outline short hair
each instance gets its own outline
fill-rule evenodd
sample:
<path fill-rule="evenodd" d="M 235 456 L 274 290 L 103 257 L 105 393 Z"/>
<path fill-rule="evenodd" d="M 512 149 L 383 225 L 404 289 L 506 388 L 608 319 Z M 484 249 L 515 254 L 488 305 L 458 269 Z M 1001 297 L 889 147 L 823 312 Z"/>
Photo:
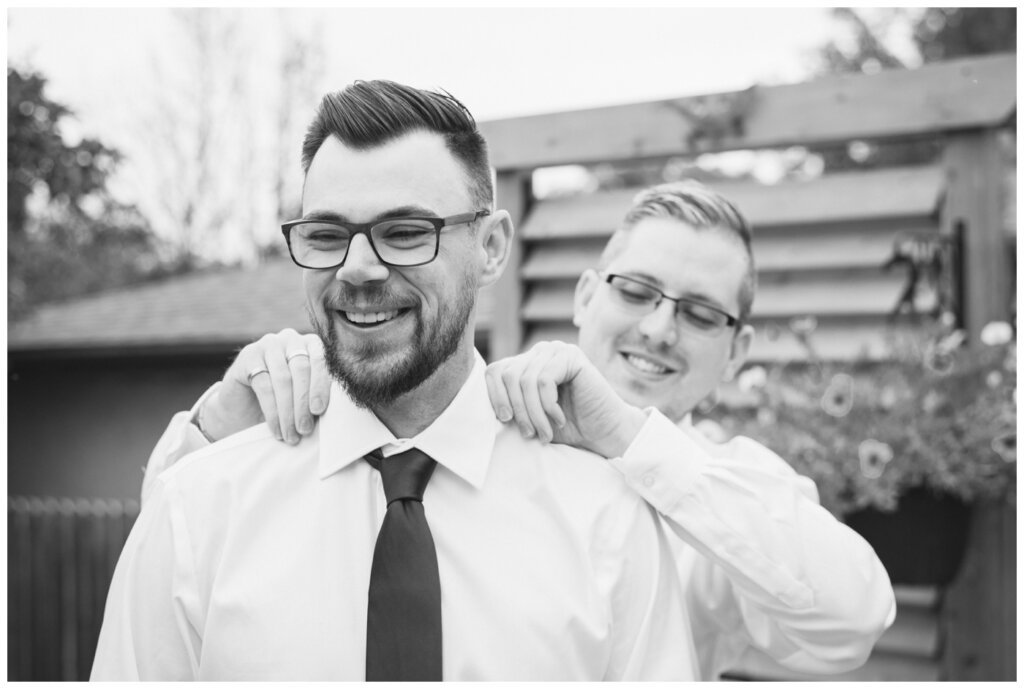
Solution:
<path fill-rule="evenodd" d="M 304 138 L 302 149 L 302 170 L 306 175 L 316 153 L 328 136 L 335 136 L 347 146 L 358 151 L 380 146 L 413 131 L 429 131 L 443 136 L 448 151 L 465 167 L 473 200 L 489 209 L 493 202 L 493 187 L 486 143 L 468 109 L 451 94 L 422 90 L 387 80 L 355 81 L 342 90 L 324 95 Z"/>
<path fill-rule="evenodd" d="M 675 218 L 694 228 L 726 232 L 738 240 L 746 256 L 747 270 L 738 295 L 739 321 L 746 322 L 749 317 L 756 288 L 756 271 L 751 245 L 752 229 L 743 215 L 730 201 L 696 181 L 688 180 L 657 185 L 646 189 L 634 197 L 632 206 L 627 213 L 621 226 L 616 230 L 603 250 L 599 264 L 601 270 L 626 249 L 631 231 L 640 220 L 650 217 L 668 217 Z"/>

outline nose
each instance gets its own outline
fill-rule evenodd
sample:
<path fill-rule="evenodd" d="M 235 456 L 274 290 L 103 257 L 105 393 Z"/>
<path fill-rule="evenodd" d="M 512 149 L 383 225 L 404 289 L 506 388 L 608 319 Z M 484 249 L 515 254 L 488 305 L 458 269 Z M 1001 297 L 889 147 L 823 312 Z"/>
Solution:
<path fill-rule="evenodd" d="M 678 341 L 678 326 L 675 315 L 676 303 L 664 298 L 654 311 L 644 317 L 640 322 L 638 327 L 639 331 L 644 338 L 655 345 L 674 346 Z"/>
<path fill-rule="evenodd" d="M 336 279 L 357 285 L 386 280 L 389 275 L 389 268 L 379 260 L 365 235 L 358 234 L 352 238 L 345 262 L 336 272 Z"/>

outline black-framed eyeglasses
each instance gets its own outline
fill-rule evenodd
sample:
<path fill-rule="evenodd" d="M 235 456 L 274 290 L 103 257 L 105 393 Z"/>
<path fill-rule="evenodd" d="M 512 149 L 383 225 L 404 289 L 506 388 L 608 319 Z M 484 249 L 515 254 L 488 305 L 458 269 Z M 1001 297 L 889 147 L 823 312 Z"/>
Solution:
<path fill-rule="evenodd" d="M 385 265 L 400 267 L 424 265 L 434 260 L 438 253 L 440 232 L 447 227 L 469 223 L 491 213 L 487 210 L 480 210 L 442 218 L 409 216 L 394 218 L 371 223 L 351 223 L 340 221 L 314 220 L 297 220 L 284 223 L 281 227 L 292 259 L 298 266 L 311 269 L 332 269 L 341 267 L 346 260 L 352 238 L 359 234 L 365 235 L 377 258 Z"/>
<path fill-rule="evenodd" d="M 675 311 L 680 323 L 693 332 L 709 336 L 716 336 L 727 327 L 735 327 L 740 319 L 712 305 L 694 299 L 669 297 L 658 289 L 644 282 L 625 276 L 613 274 L 603 274 L 604 279 L 610 286 L 612 295 L 620 306 L 639 315 L 647 315 L 654 312 L 663 300 L 675 302 Z"/>

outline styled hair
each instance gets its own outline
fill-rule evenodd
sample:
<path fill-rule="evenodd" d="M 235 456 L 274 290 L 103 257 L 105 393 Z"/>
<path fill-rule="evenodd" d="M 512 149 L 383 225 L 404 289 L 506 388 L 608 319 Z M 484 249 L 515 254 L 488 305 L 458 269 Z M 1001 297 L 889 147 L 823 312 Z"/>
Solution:
<path fill-rule="evenodd" d="M 428 131 L 442 136 L 449 151 L 465 168 L 474 200 L 489 209 L 493 202 L 493 188 L 486 143 L 468 109 L 451 94 L 422 90 L 387 80 L 355 81 L 343 90 L 326 94 L 322 99 L 315 116 L 308 128 L 302 146 L 302 171 L 306 174 L 315 155 L 328 136 L 334 136 L 350 148 L 364 150 L 383 145 L 412 131 Z"/>
<path fill-rule="evenodd" d="M 696 229 L 725 232 L 737 239 L 746 257 L 747 270 L 738 295 L 739 314 L 738 319 L 742 322 L 748 321 L 756 288 L 756 271 L 751 246 L 751 227 L 740 211 L 727 199 L 696 181 L 688 180 L 658 185 L 645 189 L 634 197 L 632 206 L 627 213 L 621 226 L 616 230 L 603 250 L 598 267 L 602 269 L 626 249 L 632 229 L 645 217 L 668 217 L 677 219 Z"/>

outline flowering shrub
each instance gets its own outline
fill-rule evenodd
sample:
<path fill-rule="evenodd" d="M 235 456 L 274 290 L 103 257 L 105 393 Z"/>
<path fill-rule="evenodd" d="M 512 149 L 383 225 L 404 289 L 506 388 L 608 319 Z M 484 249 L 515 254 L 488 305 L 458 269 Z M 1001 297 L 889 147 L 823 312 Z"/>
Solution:
<path fill-rule="evenodd" d="M 953 328 L 949 317 L 932 328 L 923 339 L 893 343 L 897 356 L 893 361 L 843 363 L 811 361 L 749 368 L 738 378 L 743 398 L 738 406 L 712 414 L 727 435 L 744 435 L 762 442 L 816 482 L 824 506 L 839 516 L 866 507 L 894 510 L 903 491 L 918 485 L 971 502 L 980 499 L 1007 499 L 1015 503 L 1016 457 L 1016 352 L 1014 331 L 1008 323 L 990 323 L 981 334 L 981 342 L 967 344 L 964 332 Z M 790 326 L 813 355 L 809 342 L 814 327 L 805 319 Z"/>

